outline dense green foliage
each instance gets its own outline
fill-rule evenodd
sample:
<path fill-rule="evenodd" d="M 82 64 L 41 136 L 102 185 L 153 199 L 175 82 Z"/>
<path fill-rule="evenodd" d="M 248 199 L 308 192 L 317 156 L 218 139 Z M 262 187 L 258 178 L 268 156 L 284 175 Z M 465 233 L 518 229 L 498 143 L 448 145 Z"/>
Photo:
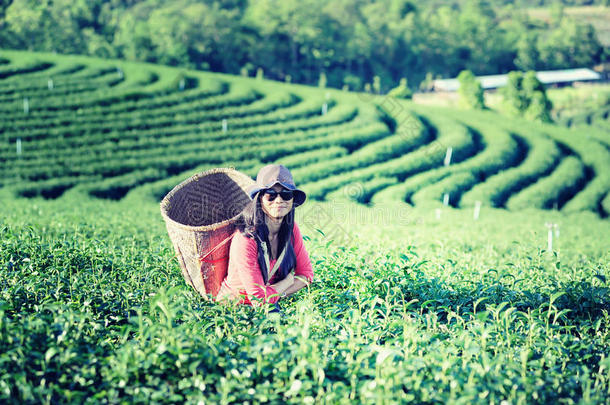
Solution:
<path fill-rule="evenodd" d="M 500 91 L 503 97 L 503 110 L 513 116 L 521 116 L 532 121 L 551 122 L 550 113 L 552 108 L 552 104 L 546 94 L 546 90 L 543 84 L 538 80 L 534 71 L 523 72 L 513 71 L 508 74 L 508 82 L 506 86 L 501 88 Z"/>
<path fill-rule="evenodd" d="M 426 77 L 455 77 L 461 70 L 468 69 L 478 75 L 502 73 L 512 70 L 538 70 L 590 66 L 608 58 L 608 51 L 602 47 L 592 27 L 561 12 L 552 12 L 553 18 L 545 20 L 529 17 L 527 7 L 549 4 L 542 2 L 518 2 L 473 0 L 422 2 L 403 0 L 285 0 L 281 1 L 211 0 L 78 0 L 9 0 L 0 5 L 0 47 L 74 54 L 86 54 L 106 58 L 111 57 L 253 76 L 259 71 L 269 78 L 315 85 L 324 74 L 328 85 L 337 88 L 347 85 L 352 90 L 361 90 L 377 76 L 384 92 L 396 86 L 405 75 L 416 88 Z"/>
<path fill-rule="evenodd" d="M 491 111 L 459 110 L 426 107 L 393 97 L 302 86 L 137 63 L 2 50 L 0 54 L 0 204 L 0 403 L 348 403 L 568 403 L 606 403 L 610 393 L 610 311 L 609 269 L 610 152 L 607 132 L 510 119 Z M 281 302 L 284 316 L 266 313 L 270 308 L 231 308 L 207 302 L 184 282 L 159 211 L 159 199 L 191 174 L 213 167 L 233 166 L 253 177 L 262 165 L 273 162 L 286 164 L 309 200 L 295 211 L 315 272 L 314 284 Z M 553 224 L 554 247 L 547 252 L 547 223 Z M 470 206 L 481 202 L 480 218 L 475 221 Z M 449 195 L 448 208 L 441 204 L 445 194 Z"/>
<path fill-rule="evenodd" d="M 406 78 L 402 78 L 400 81 L 398 86 L 392 89 L 388 92 L 388 96 L 404 99 L 411 99 L 413 95 L 413 93 L 408 86 L 408 82 Z"/>
<path fill-rule="evenodd" d="M 485 107 L 484 102 L 484 95 L 482 87 L 480 83 L 471 71 L 463 70 L 457 77 L 459 83 L 458 94 L 459 98 L 458 105 L 464 108 L 477 109 L 482 109 Z"/>
<path fill-rule="evenodd" d="M 428 209 L 399 211 L 389 206 L 379 209 L 311 202 L 297 210 L 317 279 L 308 290 L 282 302 L 283 319 L 265 314 L 265 309 L 227 308 L 204 301 L 183 280 L 154 199 L 116 202 L 63 197 L 59 200 L 14 200 L 3 194 L 0 262 L 0 402 L 30 402 L 91 403 L 104 402 L 223 403 L 264 402 L 281 403 L 392 403 L 409 400 L 430 403 L 551 403 L 605 403 L 609 392 L 610 346 L 608 224 L 588 214 L 542 216 L 483 210 L 479 222 L 474 222 L 469 211 L 445 210 L 441 222 Z M 307 216 L 317 211 L 334 213 L 326 230 L 339 221 L 351 231 L 349 244 L 339 244 L 307 226 Z M 550 256 L 545 250 L 546 232 L 543 219 L 560 224 L 561 233 Z"/>
<path fill-rule="evenodd" d="M 610 86 L 606 85 L 592 85 L 590 86 L 581 86 L 577 88 L 549 89 L 547 93 L 553 105 L 555 120 L 558 123 L 569 127 L 578 126 L 592 126 L 607 132 L 610 127 Z"/>

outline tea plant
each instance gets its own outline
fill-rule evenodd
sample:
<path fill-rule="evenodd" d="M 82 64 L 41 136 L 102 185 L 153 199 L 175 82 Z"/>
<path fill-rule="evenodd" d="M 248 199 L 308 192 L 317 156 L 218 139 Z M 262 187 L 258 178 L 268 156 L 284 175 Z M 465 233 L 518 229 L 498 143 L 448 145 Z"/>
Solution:
<path fill-rule="evenodd" d="M 374 217 L 380 211 L 350 204 L 343 205 L 353 239 L 346 247 L 303 225 L 303 231 L 317 279 L 307 290 L 281 301 L 284 316 L 267 312 L 269 308 L 226 307 L 201 298 L 184 282 L 154 200 L 137 207 L 126 201 L 119 203 L 64 197 L 55 201 L 4 199 L 0 252 L 0 365 L 0 397 L 2 402 L 96 402 L 313 403 L 394 402 L 519 403 L 605 403 L 609 392 L 610 297 L 607 240 L 609 224 L 590 215 L 567 216 L 557 213 L 550 220 L 562 223 L 555 254 L 543 251 L 545 230 L 537 212 L 520 214 L 485 211 L 476 224 L 467 211 L 447 210 L 439 222 L 427 210 L 410 209 L 406 220 L 378 225 L 348 217 L 358 208 Z M 332 202 L 317 209 L 330 210 Z"/>

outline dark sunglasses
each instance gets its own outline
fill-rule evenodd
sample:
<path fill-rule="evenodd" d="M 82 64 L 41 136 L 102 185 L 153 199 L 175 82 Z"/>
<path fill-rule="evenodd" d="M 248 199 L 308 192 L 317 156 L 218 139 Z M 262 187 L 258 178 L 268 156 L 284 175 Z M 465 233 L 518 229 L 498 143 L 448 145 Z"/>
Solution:
<path fill-rule="evenodd" d="M 272 189 L 266 189 L 264 195 L 265 193 L 268 197 L 268 201 L 274 201 L 277 196 L 280 195 L 283 200 L 286 201 L 291 200 L 293 197 L 293 191 L 291 190 L 283 190 L 280 192 L 278 192 Z"/>

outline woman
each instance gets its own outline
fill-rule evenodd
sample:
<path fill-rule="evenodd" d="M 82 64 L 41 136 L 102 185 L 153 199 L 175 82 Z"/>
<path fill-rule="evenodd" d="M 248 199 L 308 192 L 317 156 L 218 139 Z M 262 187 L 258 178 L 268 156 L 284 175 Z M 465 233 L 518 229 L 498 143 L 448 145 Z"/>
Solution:
<path fill-rule="evenodd" d="M 256 183 L 249 191 L 251 203 L 243 210 L 230 246 L 228 273 L 221 285 L 217 300 L 229 298 L 240 299 L 239 303 L 252 305 L 258 302 L 276 304 L 282 298 L 293 294 L 313 281 L 313 269 L 299 229 L 294 220 L 294 208 L 303 204 L 307 195 L 295 186 L 291 173 L 284 165 L 267 165 L 259 170 Z"/>

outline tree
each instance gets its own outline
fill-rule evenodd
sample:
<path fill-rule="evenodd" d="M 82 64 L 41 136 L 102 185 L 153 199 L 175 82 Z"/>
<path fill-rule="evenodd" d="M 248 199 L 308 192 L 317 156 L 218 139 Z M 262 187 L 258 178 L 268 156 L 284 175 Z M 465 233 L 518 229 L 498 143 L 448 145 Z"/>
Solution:
<path fill-rule="evenodd" d="M 536 45 L 538 37 L 536 33 L 526 33 L 517 41 L 517 56 L 515 60 L 515 65 L 522 70 L 535 70 L 539 68 L 540 55 Z"/>
<path fill-rule="evenodd" d="M 502 108 L 504 112 L 511 116 L 519 116 L 526 107 L 522 92 L 521 92 L 523 76 L 522 72 L 516 71 L 512 71 L 507 76 L 507 84 L 499 90 L 500 93 L 503 97 L 503 106 Z"/>
<path fill-rule="evenodd" d="M 552 104 L 548 98 L 546 92 L 544 85 L 538 80 L 534 71 L 529 71 L 523 76 L 522 85 L 522 91 L 526 106 L 525 105 L 524 116 L 525 118 L 532 121 L 551 122 L 550 112 L 552 108 Z"/>
<path fill-rule="evenodd" d="M 17 45 L 21 48 L 31 50 L 41 50 L 54 51 L 62 53 L 86 53 L 87 47 L 76 21 L 72 16 L 72 3 L 67 0 L 42 0 L 37 2 L 31 1 L 24 1 L 14 2 L 6 10 L 6 24 L 15 37 L 13 46 Z"/>
<path fill-rule="evenodd" d="M 481 85 L 472 72 L 468 70 L 463 70 L 458 76 L 459 87 L 458 92 L 459 99 L 458 103 L 461 107 L 471 109 L 484 109 L 484 93 Z"/>
<path fill-rule="evenodd" d="M 14 0 L 0 0 L 0 23 L 2 23 L 5 17 L 7 8 L 10 6 L 13 1 Z"/>
<path fill-rule="evenodd" d="M 325 73 L 321 71 L 318 82 L 318 87 L 323 88 L 325 88 L 327 85 L 327 78 Z"/>
<path fill-rule="evenodd" d="M 564 17 L 559 26 L 551 31 L 549 35 L 544 38 L 540 38 L 537 45 L 540 60 L 545 62 L 545 68 L 552 69 L 558 69 L 576 67 L 589 66 L 600 62 L 604 51 L 596 36 L 595 31 L 590 24 L 581 24 L 569 18 Z"/>
<path fill-rule="evenodd" d="M 529 102 L 528 108 L 525 110 L 524 115 L 525 118 L 531 121 L 548 122 L 552 121 L 550 113 L 552 106 L 550 102 L 544 93 L 540 92 L 536 92 L 531 95 Z"/>
<path fill-rule="evenodd" d="M 399 85 L 388 92 L 388 96 L 390 96 L 403 99 L 411 99 L 413 95 L 413 93 L 409 87 L 408 88 L 408 83 L 406 78 L 402 78 L 400 81 Z"/>
<path fill-rule="evenodd" d="M 552 104 L 548 98 L 543 84 L 538 80 L 534 71 L 529 71 L 525 74 L 515 71 L 509 73 L 507 85 L 499 90 L 504 97 L 503 108 L 506 113 L 513 116 L 521 116 L 532 121 L 551 122 L 550 112 L 552 108 Z"/>
<path fill-rule="evenodd" d="M 241 68 L 248 62 L 247 56 L 250 43 L 255 41 L 252 37 L 250 42 L 243 32 L 247 28 L 243 25 L 241 15 L 242 9 L 229 2 L 206 4 L 197 0 L 179 0 L 168 2 L 157 0 L 148 0 L 137 4 L 121 15 L 114 42 L 121 54 L 129 59 L 141 60 L 232 73 L 239 73 Z"/>

